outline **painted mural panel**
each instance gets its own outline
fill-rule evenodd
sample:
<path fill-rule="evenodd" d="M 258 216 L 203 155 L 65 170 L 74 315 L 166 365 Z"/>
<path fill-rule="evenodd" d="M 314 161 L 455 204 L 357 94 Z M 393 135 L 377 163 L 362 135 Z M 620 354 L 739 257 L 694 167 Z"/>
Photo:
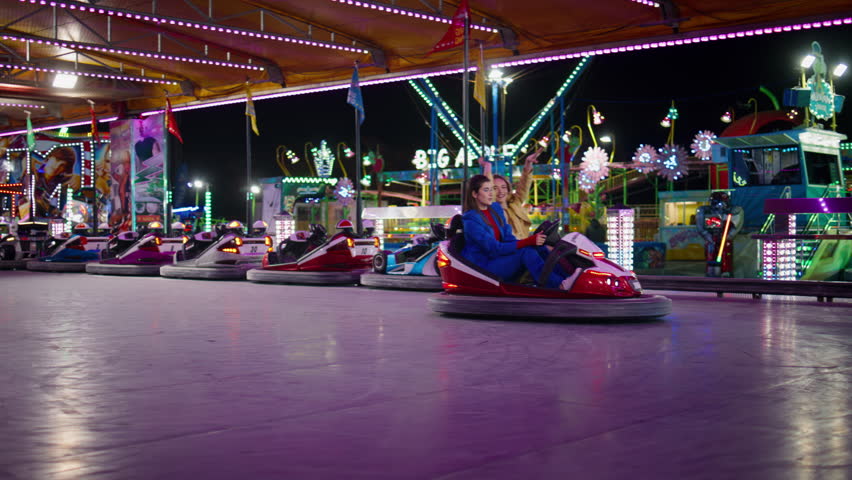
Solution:
<path fill-rule="evenodd" d="M 35 189 L 34 196 L 37 206 L 37 216 L 55 217 L 63 217 L 62 207 L 65 199 L 65 189 L 70 188 L 76 192 L 80 187 L 82 156 L 82 144 L 54 144 L 46 152 L 35 151 L 31 152 L 32 171 L 35 175 Z"/>
<path fill-rule="evenodd" d="M 96 195 L 98 218 L 97 224 L 105 223 L 109 223 L 111 186 L 110 181 L 110 173 L 111 143 L 100 143 L 95 147 L 94 156 L 94 184 Z"/>
<path fill-rule="evenodd" d="M 28 150 L 24 134 L 4 138 L 0 150 L 0 184 L 9 184 L 22 183 L 27 193 L 13 197 L 18 218 L 29 218 L 32 210 L 30 203 L 34 200 L 36 208 L 33 217 L 62 217 L 66 197 L 65 193 L 68 188 L 78 191 L 81 185 L 81 174 L 83 165 L 85 141 L 81 139 L 57 137 L 39 133 L 36 137 L 36 145 L 33 151 Z"/>
<path fill-rule="evenodd" d="M 164 142 L 164 115 L 153 115 L 141 120 L 136 120 L 133 136 L 134 186 L 134 197 L 135 219 L 136 224 L 146 224 L 153 221 L 163 221 L 164 195 L 164 183 L 163 170 L 165 157 Z"/>
<path fill-rule="evenodd" d="M 111 123 L 110 133 L 111 145 L 111 158 L 109 166 L 110 186 L 109 196 L 111 207 L 109 218 L 109 226 L 114 232 L 127 231 L 132 229 L 134 209 L 131 196 L 132 156 L 132 149 L 133 131 L 135 120 L 124 120 Z"/>

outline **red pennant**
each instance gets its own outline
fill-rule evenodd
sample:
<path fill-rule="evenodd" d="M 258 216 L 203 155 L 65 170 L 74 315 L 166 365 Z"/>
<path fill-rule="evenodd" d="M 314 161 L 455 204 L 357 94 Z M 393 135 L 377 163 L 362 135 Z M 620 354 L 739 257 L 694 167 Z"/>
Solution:
<path fill-rule="evenodd" d="M 465 19 L 469 18 L 470 12 L 468 0 L 462 0 L 452 19 L 451 26 L 439 42 L 438 41 L 429 53 L 447 50 L 463 44 L 464 42 Z"/>
<path fill-rule="evenodd" d="M 373 172 L 377 174 L 382 172 L 383 171 L 384 163 L 383 157 L 379 156 L 378 156 L 374 159 L 373 168 Z"/>
<path fill-rule="evenodd" d="M 167 130 L 173 135 L 182 143 L 183 143 L 182 137 L 179 130 L 172 111 L 170 101 L 167 97 L 166 100 L 166 122 Z"/>
<path fill-rule="evenodd" d="M 93 105 L 90 105 L 91 123 L 91 135 L 94 142 L 100 142 L 99 134 L 98 130 L 97 121 Z"/>

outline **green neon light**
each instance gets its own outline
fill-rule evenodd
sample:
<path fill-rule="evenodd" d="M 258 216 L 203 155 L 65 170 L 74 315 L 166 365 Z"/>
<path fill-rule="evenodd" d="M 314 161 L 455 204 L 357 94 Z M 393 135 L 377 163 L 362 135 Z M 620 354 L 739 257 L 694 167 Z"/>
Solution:
<path fill-rule="evenodd" d="M 206 190 L 205 195 L 204 220 L 204 231 L 212 231 L 212 193 Z"/>
<path fill-rule="evenodd" d="M 550 100 L 546 104 L 539 112 L 530 126 L 523 134 L 516 143 L 520 150 L 529 140 L 538 129 L 546 116 L 550 113 L 551 109 L 555 106 L 556 100 L 564 94 L 575 82 L 577 78 L 589 62 L 591 57 L 583 57 L 563 84 L 557 91 L 556 95 Z"/>

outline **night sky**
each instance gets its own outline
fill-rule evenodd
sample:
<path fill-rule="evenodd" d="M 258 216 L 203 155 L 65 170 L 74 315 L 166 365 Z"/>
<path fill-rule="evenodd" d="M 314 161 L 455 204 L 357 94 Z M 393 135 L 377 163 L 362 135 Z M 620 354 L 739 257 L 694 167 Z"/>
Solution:
<path fill-rule="evenodd" d="M 731 106 L 738 118 L 754 109 L 745 102 L 755 97 L 761 110 L 772 110 L 770 99 L 759 91 L 760 85 L 770 89 L 781 102 L 784 88 L 795 87 L 800 77 L 799 62 L 810 50 L 811 41 L 820 41 L 829 69 L 840 62 L 852 66 L 852 28 L 834 27 L 815 30 L 596 57 L 567 98 L 566 128 L 574 123 L 585 127 L 585 108 L 592 103 L 606 116 L 606 122 L 595 129 L 595 135 L 612 134 L 616 141 L 616 161 L 627 161 L 641 142 L 661 147 L 669 132 L 659 124 L 674 99 L 680 115 L 675 129 L 675 142 L 688 149 L 698 130 L 710 130 L 718 134 L 726 127 L 718 118 Z M 178 164 L 184 164 L 187 177 L 209 180 L 214 196 L 214 216 L 240 218 L 244 215 L 245 151 L 245 104 L 176 113 L 185 144 L 173 143 Z M 285 145 L 304 159 L 304 144 L 310 142 L 317 146 L 323 138 L 333 146 L 342 141 L 354 148 L 353 108 L 346 103 L 346 90 L 290 97 L 255 102 L 261 136 L 253 138 L 253 178 L 282 176 L 274 158 L 277 146 Z M 410 170 L 414 150 L 429 147 L 429 110 L 405 81 L 387 85 L 362 87 L 366 113 L 361 135 L 364 149 L 380 147 L 388 170 Z M 578 62 L 573 60 L 503 70 L 514 78 L 506 99 L 505 133 L 510 137 L 523 131 L 532 117 L 552 96 Z M 461 118 L 461 75 L 433 78 L 441 94 Z M 852 116 L 848 98 L 846 110 L 837 117 L 838 131 L 849 134 Z M 839 94 L 852 96 L 852 70 L 834 84 Z M 307 166 L 302 162 L 289 168 L 294 175 L 308 175 Z M 455 150 L 460 146 L 443 126 L 440 132 Z M 471 128 L 479 133 L 478 109 L 472 109 Z M 585 145 L 592 144 L 585 131 Z M 355 167 L 346 165 L 351 176 Z"/>

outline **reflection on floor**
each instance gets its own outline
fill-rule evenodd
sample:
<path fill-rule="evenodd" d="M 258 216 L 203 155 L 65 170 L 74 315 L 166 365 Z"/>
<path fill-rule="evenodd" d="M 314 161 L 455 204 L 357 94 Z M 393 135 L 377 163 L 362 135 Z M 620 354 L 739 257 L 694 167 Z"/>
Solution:
<path fill-rule="evenodd" d="M 704 276 L 706 272 L 706 262 L 702 261 L 687 261 L 667 260 L 662 268 L 644 269 L 635 269 L 635 272 L 640 275 L 695 276 Z"/>
<path fill-rule="evenodd" d="M 343 287 L 327 288 L 145 278 L 123 278 L 13 271 L 0 274 L 0 478 L 27 479 L 235 479 L 320 479 L 733 478 L 764 479 L 849 478 L 852 452 L 852 303 L 818 304 L 812 299 L 727 297 L 719 300 L 712 294 L 665 293 L 675 302 L 673 315 L 654 322 L 506 322 L 439 317 L 425 309 L 427 294 Z"/>

